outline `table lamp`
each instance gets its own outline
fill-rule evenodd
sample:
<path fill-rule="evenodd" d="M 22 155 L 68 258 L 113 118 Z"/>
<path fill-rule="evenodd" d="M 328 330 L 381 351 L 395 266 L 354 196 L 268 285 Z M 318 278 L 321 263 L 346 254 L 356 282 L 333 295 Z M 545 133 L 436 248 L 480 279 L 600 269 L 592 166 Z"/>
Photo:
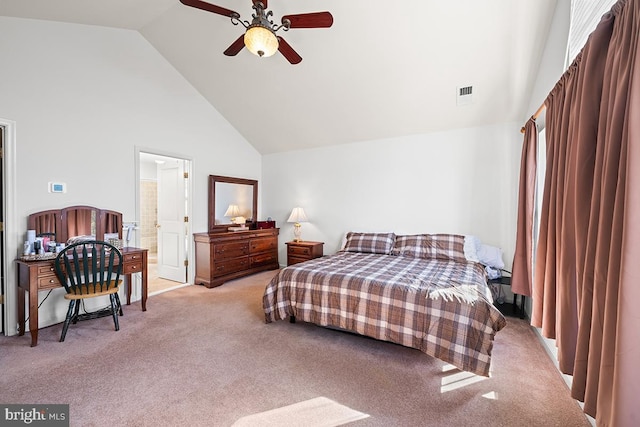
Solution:
<path fill-rule="evenodd" d="M 298 242 L 301 241 L 301 222 L 309 222 L 302 207 L 297 207 L 292 210 L 291 214 L 286 222 L 294 223 L 294 241 Z"/>

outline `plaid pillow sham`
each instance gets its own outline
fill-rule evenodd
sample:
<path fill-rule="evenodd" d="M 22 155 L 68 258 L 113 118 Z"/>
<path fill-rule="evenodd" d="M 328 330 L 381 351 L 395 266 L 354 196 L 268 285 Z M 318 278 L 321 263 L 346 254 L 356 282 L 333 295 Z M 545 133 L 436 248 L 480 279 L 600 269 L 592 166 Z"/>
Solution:
<path fill-rule="evenodd" d="M 399 256 L 404 256 L 418 258 L 430 258 L 429 244 L 429 235 L 423 234 L 418 235 L 402 235 L 396 236 L 395 244 L 391 254 Z"/>
<path fill-rule="evenodd" d="M 429 248 L 431 257 L 436 259 L 451 260 L 459 262 L 467 262 L 464 252 L 464 235 L 444 234 L 431 234 L 430 237 L 430 243 Z"/>
<path fill-rule="evenodd" d="M 404 235 L 396 236 L 394 248 L 392 250 L 393 255 L 430 259 L 434 259 L 451 260 L 459 262 L 467 262 L 464 252 L 464 236 L 460 235 L 446 234 L 421 234 L 419 235 Z"/>
<path fill-rule="evenodd" d="M 391 254 L 395 241 L 395 233 L 368 233 L 348 232 L 346 236 L 346 242 L 343 250 L 349 252 L 373 253 L 380 254 Z"/>

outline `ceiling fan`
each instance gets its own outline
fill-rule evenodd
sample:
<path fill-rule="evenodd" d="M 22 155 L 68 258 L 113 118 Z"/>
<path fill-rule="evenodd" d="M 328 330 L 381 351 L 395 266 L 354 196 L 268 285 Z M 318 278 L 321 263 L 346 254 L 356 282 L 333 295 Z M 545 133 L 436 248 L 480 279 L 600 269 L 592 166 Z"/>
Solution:
<path fill-rule="evenodd" d="M 233 25 L 242 24 L 247 31 L 230 45 L 223 53 L 228 56 L 236 56 L 245 46 L 254 54 L 261 57 L 268 57 L 274 54 L 277 49 L 292 65 L 302 62 L 302 57 L 281 37 L 275 34 L 279 30 L 287 31 L 292 28 L 327 28 L 332 26 L 333 18 L 330 12 L 319 12 L 289 15 L 282 16 L 280 25 L 274 24 L 270 18 L 274 12 L 266 10 L 268 0 L 252 0 L 254 11 L 251 22 L 240 19 L 240 14 L 234 11 L 199 0 L 179 0 L 185 5 L 221 15 L 230 17 Z"/>

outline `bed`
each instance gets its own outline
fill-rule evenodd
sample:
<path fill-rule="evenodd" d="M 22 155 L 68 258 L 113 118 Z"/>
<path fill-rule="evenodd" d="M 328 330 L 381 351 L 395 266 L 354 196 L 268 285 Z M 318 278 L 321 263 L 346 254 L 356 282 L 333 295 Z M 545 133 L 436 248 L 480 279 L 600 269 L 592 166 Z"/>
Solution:
<path fill-rule="evenodd" d="M 448 234 L 432 234 L 397 236 L 393 233 L 347 233 L 345 247 L 335 254 L 297 264 L 281 269 L 267 285 L 263 297 L 263 306 L 267 323 L 285 319 L 296 319 L 326 327 L 336 328 L 414 348 L 453 365 L 462 370 L 489 377 L 493 341 L 496 333 L 506 325 L 505 317 L 494 307 L 491 292 L 487 284 L 485 269 L 481 263 L 469 260 L 464 236 Z"/>

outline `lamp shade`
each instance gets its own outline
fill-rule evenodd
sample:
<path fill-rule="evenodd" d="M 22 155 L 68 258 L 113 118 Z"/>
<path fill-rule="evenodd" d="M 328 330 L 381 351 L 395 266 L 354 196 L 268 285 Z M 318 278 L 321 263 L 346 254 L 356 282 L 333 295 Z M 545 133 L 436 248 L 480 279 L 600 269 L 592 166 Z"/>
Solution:
<path fill-rule="evenodd" d="M 240 211 L 238 205 L 232 204 L 230 204 L 224 215 L 226 217 L 236 217 L 240 215 Z"/>
<path fill-rule="evenodd" d="M 244 43 L 248 50 L 254 54 L 261 57 L 268 57 L 273 55 L 278 49 L 279 44 L 276 35 L 269 29 L 260 25 L 256 25 L 248 28 L 244 36 Z"/>
<path fill-rule="evenodd" d="M 302 207 L 297 207 L 292 210 L 292 211 L 290 216 L 287 221 L 287 222 L 294 223 L 307 222 L 308 220 Z"/>

